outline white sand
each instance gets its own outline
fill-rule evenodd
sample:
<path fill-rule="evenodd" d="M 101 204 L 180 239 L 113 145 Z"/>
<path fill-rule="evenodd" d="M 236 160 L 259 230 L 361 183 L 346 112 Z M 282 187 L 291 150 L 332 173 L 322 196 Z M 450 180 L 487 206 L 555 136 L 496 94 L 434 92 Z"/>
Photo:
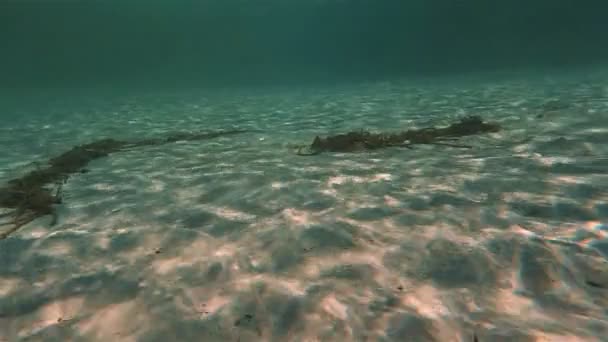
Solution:
<path fill-rule="evenodd" d="M 52 94 L 2 109 L 7 119 L 0 128 L 0 180 L 4 182 L 35 167 L 32 161 L 43 161 L 76 145 L 104 137 L 147 137 L 180 130 L 250 128 L 256 132 L 199 142 L 178 143 L 120 153 L 90 163 L 90 173 L 73 175 L 64 187 L 64 204 L 59 207 L 59 224 L 49 228 L 49 218 L 37 219 L 0 244 L 0 341 L 472 341 L 475 334 L 479 341 L 599 341 L 608 336 L 608 129 L 608 73 L 502 80 L 431 80 L 416 83 L 390 82 L 311 89 L 206 92 L 199 90 L 129 94 Z M 501 133 L 463 138 L 461 142 L 476 146 L 471 150 L 426 146 L 352 154 L 327 154 L 311 157 L 295 156 L 290 145 L 311 143 L 312 137 L 355 129 L 390 130 L 448 124 L 469 113 L 503 124 Z"/>

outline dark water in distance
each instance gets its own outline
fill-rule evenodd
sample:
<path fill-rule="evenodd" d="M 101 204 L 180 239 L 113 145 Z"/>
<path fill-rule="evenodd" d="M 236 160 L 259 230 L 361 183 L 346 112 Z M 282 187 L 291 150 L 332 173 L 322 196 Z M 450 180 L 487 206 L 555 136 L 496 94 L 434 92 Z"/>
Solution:
<path fill-rule="evenodd" d="M 585 65 L 605 62 L 608 56 L 608 45 L 604 42 L 608 29 L 608 2 L 592 0 L 521 0 L 499 1 L 475 0 L 319 0 L 300 1 L 270 0 L 253 1 L 237 0 L 192 0 L 86 1 L 1 0 L 0 5 L 0 71 L 3 87 L 42 85 L 93 85 L 101 83 L 123 83 L 154 82 L 170 84 L 298 84 L 310 81 L 323 81 L 373 79 L 418 74 L 444 74 L 469 71 Z"/>

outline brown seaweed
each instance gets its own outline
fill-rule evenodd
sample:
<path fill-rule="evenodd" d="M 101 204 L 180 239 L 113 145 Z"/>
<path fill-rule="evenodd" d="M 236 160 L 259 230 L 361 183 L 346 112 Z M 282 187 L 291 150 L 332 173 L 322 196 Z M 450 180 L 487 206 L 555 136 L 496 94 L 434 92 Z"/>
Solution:
<path fill-rule="evenodd" d="M 412 145 L 421 144 L 428 144 L 439 145 L 462 148 L 471 148 L 471 146 L 452 143 L 447 141 L 452 141 L 464 136 L 500 131 L 500 127 L 498 124 L 484 122 L 479 116 L 469 116 L 462 119 L 458 122 L 444 128 L 434 128 L 436 127 L 409 130 L 396 133 L 372 133 L 368 131 L 355 131 L 323 138 L 316 136 L 312 143 L 308 148 L 308 153 L 303 152 L 301 147 L 296 154 L 305 156 L 316 155 L 325 152 L 354 152 L 391 147 L 401 147 L 412 148 Z"/>
<path fill-rule="evenodd" d="M 0 233 L 0 240 L 5 239 L 24 225 L 40 217 L 52 215 L 51 225 L 55 223 L 57 219 L 55 205 L 61 203 L 61 185 L 74 173 L 87 172 L 86 165 L 92 161 L 123 150 L 140 147 L 159 145 L 181 141 L 191 141 L 211 139 L 222 136 L 247 132 L 242 130 L 231 130 L 231 131 L 183 133 L 178 133 L 162 138 L 125 141 L 110 139 L 103 139 L 87 144 L 76 146 L 64 153 L 49 160 L 46 165 L 30 172 L 21 177 L 8 181 L 6 185 L 0 188 L 0 208 L 9 209 L 7 213 L 0 214 L 0 218 L 10 217 L 10 221 L 0 224 L 11 227 Z"/>

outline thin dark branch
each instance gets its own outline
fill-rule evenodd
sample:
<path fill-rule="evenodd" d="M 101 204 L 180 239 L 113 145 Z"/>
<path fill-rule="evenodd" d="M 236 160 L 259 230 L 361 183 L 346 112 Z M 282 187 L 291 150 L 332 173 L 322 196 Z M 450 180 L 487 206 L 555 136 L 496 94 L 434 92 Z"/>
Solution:
<path fill-rule="evenodd" d="M 52 158 L 46 163 L 46 167 L 38 164 L 36 170 L 30 172 L 20 178 L 10 180 L 4 187 L 0 188 L 0 208 L 13 209 L 10 213 L 0 215 L 2 217 L 14 216 L 9 223 L 1 225 L 14 225 L 9 229 L 0 233 L 0 240 L 7 238 L 22 226 L 40 217 L 48 215 L 52 215 L 51 226 L 58 221 L 55 205 L 62 203 L 62 184 L 66 182 L 70 175 L 82 172 L 91 161 L 128 149 L 147 146 L 160 145 L 181 141 L 194 141 L 210 139 L 228 135 L 245 133 L 244 129 L 230 131 L 204 132 L 190 132 L 173 134 L 163 138 L 147 139 L 132 141 L 123 141 L 111 139 L 103 139 L 87 144 L 74 147 L 70 150 L 58 156 Z M 56 185 L 55 192 L 50 191 L 47 187 L 52 184 Z"/>

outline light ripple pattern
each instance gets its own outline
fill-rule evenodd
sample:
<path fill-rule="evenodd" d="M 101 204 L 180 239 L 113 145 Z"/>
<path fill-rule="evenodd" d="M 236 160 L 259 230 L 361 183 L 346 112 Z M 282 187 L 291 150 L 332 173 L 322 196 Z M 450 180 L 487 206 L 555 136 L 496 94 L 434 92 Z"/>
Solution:
<path fill-rule="evenodd" d="M 177 143 L 114 154 L 89 164 L 90 172 L 72 176 L 65 185 L 58 225 L 49 228 L 47 218 L 37 219 L 0 244 L 0 341 L 474 341 L 602 341 L 608 336 L 608 93 L 606 72 L 595 72 L 593 76 L 572 74 L 551 79 L 540 77 L 467 81 L 458 80 L 394 81 L 310 89 L 238 91 L 175 90 L 124 94 L 56 94 L 34 102 L 2 109 L 16 119 L 0 127 L 0 180 L 5 181 L 36 167 L 38 163 L 75 145 L 104 137 L 147 137 L 180 130 L 247 128 L 251 133 L 206 141 Z M 448 124 L 465 115 L 479 115 L 504 126 L 500 133 L 462 138 L 471 150 L 434 146 L 303 157 L 294 155 L 292 146 L 309 143 L 317 136 L 364 128 L 379 131 Z"/>

